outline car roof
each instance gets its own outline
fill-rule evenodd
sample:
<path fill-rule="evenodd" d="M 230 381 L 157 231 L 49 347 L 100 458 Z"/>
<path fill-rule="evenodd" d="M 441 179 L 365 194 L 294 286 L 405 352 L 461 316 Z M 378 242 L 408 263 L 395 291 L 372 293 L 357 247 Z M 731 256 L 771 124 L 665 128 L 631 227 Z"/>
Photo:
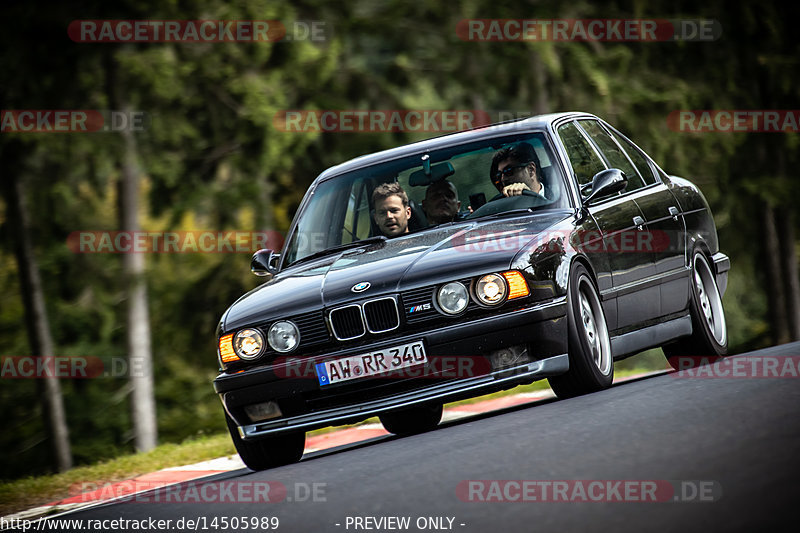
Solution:
<path fill-rule="evenodd" d="M 534 116 L 521 119 L 512 120 L 479 127 L 459 132 L 451 133 L 381 151 L 360 156 L 329 168 L 319 175 L 315 180 L 312 187 L 318 183 L 342 174 L 366 167 L 381 162 L 396 159 L 430 150 L 435 150 L 459 144 L 521 131 L 547 131 L 553 123 L 565 118 L 598 118 L 588 113 L 580 112 L 562 112 Z"/>

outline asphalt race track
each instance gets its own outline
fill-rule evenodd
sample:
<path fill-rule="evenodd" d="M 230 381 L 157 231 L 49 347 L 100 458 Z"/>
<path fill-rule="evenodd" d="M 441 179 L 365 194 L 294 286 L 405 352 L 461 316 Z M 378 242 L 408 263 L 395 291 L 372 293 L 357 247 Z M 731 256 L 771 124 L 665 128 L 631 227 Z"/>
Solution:
<path fill-rule="evenodd" d="M 305 457 L 300 463 L 259 473 L 242 470 L 183 487 L 169 502 L 163 493 L 90 508 L 49 519 L 54 530 L 75 530 L 55 520 L 79 519 L 84 528 L 92 520 L 137 519 L 172 520 L 161 524 L 171 531 L 234 531 L 274 529 L 265 517 L 278 517 L 277 531 L 304 532 L 450 530 L 468 532 L 621 531 L 796 531 L 800 494 L 800 380 L 797 376 L 800 342 L 749 353 L 738 368 L 748 375 L 761 358 L 795 366 L 778 377 L 710 377 L 712 367 L 691 376 L 665 374 L 617 385 L 606 391 L 564 401 L 542 401 L 445 424 L 429 433 L 403 438 L 385 438 Z M 118 522 L 115 530 L 133 530 Z"/>

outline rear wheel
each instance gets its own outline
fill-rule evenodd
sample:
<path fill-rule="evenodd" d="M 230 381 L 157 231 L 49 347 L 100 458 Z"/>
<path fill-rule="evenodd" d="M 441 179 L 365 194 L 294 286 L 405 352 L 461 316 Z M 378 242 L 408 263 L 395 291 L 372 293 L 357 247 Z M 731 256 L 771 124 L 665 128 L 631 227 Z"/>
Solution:
<path fill-rule="evenodd" d="M 236 424 L 226 413 L 225 415 L 228 428 L 235 447 L 240 457 L 246 466 L 252 470 L 257 471 L 297 462 L 302 456 L 305 444 L 305 432 L 297 432 L 280 434 L 262 439 L 251 441 L 245 441 L 240 436 Z"/>
<path fill-rule="evenodd" d="M 613 362 L 610 339 L 603 309 L 594 283 L 586 268 L 578 262 L 573 268 L 570 275 L 567 303 L 569 370 L 566 374 L 548 378 L 551 387 L 557 396 L 563 399 L 601 390 L 610 386 L 613 380 Z"/>
<path fill-rule="evenodd" d="M 428 431 L 436 427 L 441 420 L 443 412 L 443 405 L 440 404 L 415 407 L 396 411 L 389 412 L 379 415 L 381 423 L 388 432 L 400 435 L 408 435 Z"/>
<path fill-rule="evenodd" d="M 722 301 L 716 282 L 716 278 L 704 254 L 698 250 L 693 254 L 690 296 L 690 311 L 692 322 L 692 335 L 662 348 L 672 368 L 679 369 L 694 367 L 705 357 L 721 357 L 727 354 L 727 328 Z"/>

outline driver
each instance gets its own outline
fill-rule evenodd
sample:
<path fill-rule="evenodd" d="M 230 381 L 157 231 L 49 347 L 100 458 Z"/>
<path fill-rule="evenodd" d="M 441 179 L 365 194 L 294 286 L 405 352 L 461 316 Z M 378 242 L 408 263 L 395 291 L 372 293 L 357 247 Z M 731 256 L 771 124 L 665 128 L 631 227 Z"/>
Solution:
<path fill-rule="evenodd" d="M 522 195 L 523 191 L 527 190 L 546 199 L 544 184 L 539 181 L 537 172 L 539 167 L 538 157 L 533 147 L 528 143 L 522 142 L 515 146 L 501 149 L 493 156 L 490 172 L 490 177 L 494 185 L 504 197 Z"/>

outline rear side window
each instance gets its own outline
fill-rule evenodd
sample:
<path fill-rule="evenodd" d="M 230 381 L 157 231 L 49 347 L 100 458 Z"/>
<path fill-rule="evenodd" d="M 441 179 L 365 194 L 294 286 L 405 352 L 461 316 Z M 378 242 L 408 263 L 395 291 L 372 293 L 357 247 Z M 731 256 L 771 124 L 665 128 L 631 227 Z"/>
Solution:
<path fill-rule="evenodd" d="M 579 130 L 574 122 L 570 122 L 563 125 L 558 128 L 558 134 L 568 155 L 569 160 L 578 182 L 580 186 L 590 183 L 595 174 L 606 168 L 603 162 L 591 145 Z"/>
<path fill-rule="evenodd" d="M 614 140 L 596 121 L 590 120 L 583 120 L 579 123 L 597 145 L 609 164 L 610 168 L 616 168 L 623 171 L 628 180 L 628 184 L 625 190 L 629 192 L 643 187 L 645 184 L 640 174 L 627 157 L 620 147 Z"/>
<path fill-rule="evenodd" d="M 657 182 L 657 178 L 652 167 L 648 161 L 638 148 L 635 145 L 612 130 L 611 132 L 614 137 L 624 149 L 637 168 L 645 183 L 645 184 L 649 185 Z"/>

